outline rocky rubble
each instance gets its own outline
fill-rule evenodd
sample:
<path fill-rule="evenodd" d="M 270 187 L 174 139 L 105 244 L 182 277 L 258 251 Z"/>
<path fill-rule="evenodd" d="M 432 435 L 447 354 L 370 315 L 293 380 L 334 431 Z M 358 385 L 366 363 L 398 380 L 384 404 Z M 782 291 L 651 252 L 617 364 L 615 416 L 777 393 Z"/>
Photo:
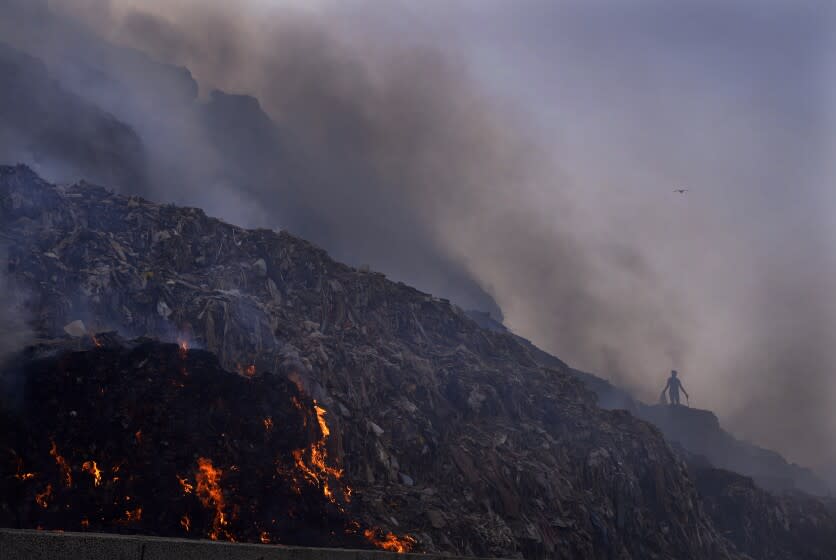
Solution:
<path fill-rule="evenodd" d="M 371 271 L 356 270 L 331 260 L 324 251 L 285 232 L 246 230 L 209 218 L 197 209 L 162 206 L 86 184 L 60 188 L 43 182 L 27 168 L 0 168 L 0 236 L 12 243 L 7 267 L 17 284 L 29 290 L 32 321 L 41 336 L 67 336 L 63 327 L 80 319 L 88 330 L 114 329 L 127 336 L 145 335 L 185 342 L 215 354 L 230 372 L 269 371 L 292 380 L 304 394 L 331 411 L 328 455 L 345 468 L 345 481 L 354 489 L 352 505 L 360 523 L 416 538 L 418 550 L 480 555 L 535 558 L 741 558 L 706 512 L 686 466 L 655 428 L 625 412 L 599 409 L 594 395 L 565 368 L 544 368 L 514 336 L 481 328 L 457 307 Z"/>

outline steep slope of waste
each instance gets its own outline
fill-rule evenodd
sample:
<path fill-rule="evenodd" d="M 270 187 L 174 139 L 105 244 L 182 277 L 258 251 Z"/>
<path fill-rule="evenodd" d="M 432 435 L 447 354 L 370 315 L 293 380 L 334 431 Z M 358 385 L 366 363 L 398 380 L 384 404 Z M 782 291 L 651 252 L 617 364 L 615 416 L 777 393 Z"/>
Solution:
<path fill-rule="evenodd" d="M 150 335 L 184 342 L 211 351 L 229 371 L 272 371 L 286 377 L 329 412 L 328 457 L 343 468 L 360 524 L 416 539 L 416 550 L 537 558 L 726 558 L 735 555 L 703 511 L 686 470 L 655 429 L 627 414 L 598 409 L 593 395 L 567 373 L 540 368 L 512 337 L 483 330 L 454 306 L 373 273 L 358 271 L 332 261 L 325 252 L 284 232 L 248 231 L 206 217 L 200 210 L 157 205 L 85 184 L 60 189 L 42 181 L 26 168 L 0 168 L 0 233 L 10 244 L 7 268 L 18 285 L 30 289 L 32 320 L 41 336 L 79 335 L 90 330 L 116 329 L 125 335 Z"/>
<path fill-rule="evenodd" d="M 717 518 L 709 515 L 684 463 L 655 428 L 625 412 L 599 409 L 594 395 L 564 367 L 543 368 L 514 336 L 481 328 L 456 307 L 373 272 L 352 269 L 331 260 L 324 251 L 286 233 L 243 229 L 206 217 L 202 210 L 162 206 L 87 184 L 56 188 L 21 166 L 0 169 L 0 237 L 8 242 L 6 267 L 11 285 L 27 292 L 32 325 L 41 338 L 72 336 L 96 344 L 92 333 L 115 329 L 125 336 L 148 335 L 212 352 L 234 380 L 245 379 L 263 371 L 276 373 L 257 383 L 292 383 L 306 403 L 315 401 L 319 443 L 297 455 L 286 445 L 283 462 L 303 473 L 328 504 L 339 505 L 343 487 L 352 488 L 350 519 L 362 529 L 365 540 L 385 548 L 401 537 L 417 550 L 534 558 L 742 558 L 717 528 Z M 96 458 L 91 442 L 87 458 L 42 440 L 25 457 L 51 457 L 55 477 L 64 472 L 57 457 L 69 456 L 66 473 L 94 480 L 108 458 Z M 193 487 L 203 472 L 206 496 L 226 480 L 211 470 L 245 462 L 233 456 L 210 457 L 195 450 L 190 465 L 175 462 Z M 226 400 L 246 404 L 253 396 L 250 388 L 229 385 Z M 170 421 L 165 407 L 182 403 L 177 398 L 147 408 L 156 423 Z M 231 538 L 217 514 L 200 527 L 220 538 Z M 195 442 L 211 427 L 193 426 Z M 125 431 L 120 451 L 137 437 Z M 237 528 L 243 539 L 252 540 L 256 533 Z M 45 387 L 42 398 L 62 401 Z M 103 426 L 90 424 L 87 439 Z"/>

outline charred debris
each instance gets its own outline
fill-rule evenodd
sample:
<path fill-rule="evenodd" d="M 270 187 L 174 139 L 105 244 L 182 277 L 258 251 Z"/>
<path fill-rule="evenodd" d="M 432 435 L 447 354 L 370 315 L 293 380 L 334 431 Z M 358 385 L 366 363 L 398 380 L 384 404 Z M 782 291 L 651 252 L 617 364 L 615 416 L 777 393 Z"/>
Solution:
<path fill-rule="evenodd" d="M 722 471 L 667 443 L 658 429 L 625 411 L 600 409 L 594 393 L 559 360 L 546 366 L 515 336 L 481 327 L 457 307 L 375 273 L 334 262 L 324 251 L 287 233 L 242 229 L 208 217 L 198 209 L 160 205 L 87 184 L 57 188 L 23 167 L 1 167 L 0 172 L 0 238 L 8 242 L 8 282 L 26 296 L 29 320 L 40 339 L 4 370 L 3 422 L 16 428 L 4 431 L 2 521 L 16 526 L 95 529 L 184 535 L 183 516 L 188 516 L 189 536 L 253 541 L 292 542 L 524 558 L 747 558 L 768 544 L 786 558 L 830 558 L 822 545 L 815 549 L 792 548 L 798 539 L 835 533 L 834 513 L 825 501 L 797 496 L 777 498 Z M 751 506 L 757 499 L 769 504 L 768 516 Z"/>

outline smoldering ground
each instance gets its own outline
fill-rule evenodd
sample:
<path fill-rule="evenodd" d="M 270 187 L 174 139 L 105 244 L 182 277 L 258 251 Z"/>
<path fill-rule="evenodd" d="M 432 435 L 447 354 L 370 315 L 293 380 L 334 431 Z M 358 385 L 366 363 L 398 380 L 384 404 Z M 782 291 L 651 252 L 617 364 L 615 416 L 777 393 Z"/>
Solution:
<path fill-rule="evenodd" d="M 810 7 L 777 6 L 757 13 L 749 3 L 683 3 L 676 8 L 647 1 L 628 7 L 530 1 L 513 10 L 499 2 L 463 3 L 450 9 L 427 1 L 419 10 L 407 3 L 320 2 L 304 9 L 293 3 L 177 3 L 82 0 L 50 5 L 4 0 L 3 38 L 15 48 L 42 59 L 56 86 L 112 124 L 81 133 L 54 117 L 48 122 L 91 155 L 114 145 L 106 157 L 65 156 L 62 142 L 28 142 L 23 152 L 4 149 L 3 157 L 28 158 L 53 178 L 71 180 L 84 175 L 151 198 L 191 204 L 244 226 L 282 226 L 327 248 L 336 258 L 372 267 L 470 307 L 501 310 L 516 331 L 577 366 L 611 378 L 653 399 L 671 366 L 683 370 L 683 381 L 698 405 L 717 410 L 739 432 L 808 464 L 825 464 L 821 442 L 835 439 L 832 298 L 823 279 L 834 272 L 826 210 L 834 202 L 817 194 L 829 175 L 820 166 L 825 151 L 823 60 L 829 35 L 828 20 Z M 118 128 L 142 146 L 101 141 L 102 131 Z M 673 198 L 675 186 L 691 187 L 687 197 Z"/>

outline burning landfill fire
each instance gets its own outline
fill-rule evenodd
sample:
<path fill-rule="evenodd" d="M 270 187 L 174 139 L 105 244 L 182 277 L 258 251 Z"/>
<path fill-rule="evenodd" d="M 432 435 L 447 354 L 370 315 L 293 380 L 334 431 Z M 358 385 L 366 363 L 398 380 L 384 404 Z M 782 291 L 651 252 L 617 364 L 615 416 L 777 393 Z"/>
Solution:
<path fill-rule="evenodd" d="M 417 541 L 350 520 L 351 488 L 344 482 L 344 470 L 330 461 L 328 445 L 332 432 L 326 409 L 317 401 L 307 404 L 289 388 L 284 395 L 286 410 L 274 401 L 271 415 L 263 412 L 242 420 L 242 416 L 224 416 L 235 422 L 244 421 L 234 438 L 244 438 L 254 424 L 263 429 L 264 442 L 297 442 L 267 460 L 269 471 L 251 471 L 253 458 L 264 457 L 263 449 L 249 459 L 224 451 L 230 443 L 220 431 L 199 444 L 206 450 L 190 455 L 191 467 L 177 458 L 178 467 L 191 470 L 182 476 L 157 457 L 169 449 L 159 425 L 126 422 L 130 425 L 125 438 L 96 439 L 102 423 L 94 416 L 122 391 L 133 405 L 147 411 L 160 404 L 157 398 L 138 397 L 118 380 L 112 384 L 102 384 L 89 388 L 94 397 L 85 413 L 80 401 L 73 404 L 75 426 L 84 417 L 91 419 L 85 431 L 69 436 L 62 424 L 55 425 L 39 463 L 37 454 L 19 455 L 12 449 L 9 477 L 27 489 L 17 493 L 39 507 L 29 526 L 90 530 L 151 531 L 157 534 L 207 537 L 214 540 L 262 542 L 260 543 L 293 542 L 297 531 L 308 531 L 308 543 L 326 542 L 313 537 L 326 528 L 333 540 L 361 547 L 363 542 L 387 551 L 410 552 Z M 198 353 L 189 353 L 187 342 L 181 342 L 175 352 L 183 359 L 173 366 L 172 376 L 179 377 L 189 364 L 188 385 L 170 389 L 173 399 L 182 399 L 187 387 L 204 392 L 206 385 L 200 379 L 201 370 L 192 368 Z M 265 390 L 266 377 L 232 377 L 259 394 Z M 226 405 L 207 399 L 210 415 L 226 410 Z M 277 429 L 278 425 L 299 426 L 294 436 Z M 308 435 L 314 416 L 319 437 L 311 441 Z M 180 501 L 164 497 L 166 488 L 175 488 Z M 271 510 L 279 504 L 287 510 L 281 517 Z M 247 468 L 240 468 L 230 461 L 237 456 Z M 81 433 L 90 435 L 89 444 L 77 439 Z M 151 378 L 138 375 L 136 383 L 147 383 Z M 210 442 L 219 437 L 223 444 L 214 448 Z M 73 472 L 86 474 L 74 481 Z M 75 383 L 76 376 L 67 376 L 68 382 Z M 248 450 L 254 445 L 242 440 Z M 217 395 L 229 394 L 219 388 Z M 245 372 L 256 371 L 252 365 Z"/>
<path fill-rule="evenodd" d="M 53 457 L 61 472 L 65 484 L 68 488 L 72 486 L 72 479 L 71 470 L 63 457 L 59 454 L 54 439 L 51 443 L 50 455 Z"/>
<path fill-rule="evenodd" d="M 82 466 L 82 470 L 86 471 L 93 477 L 94 481 L 94 485 L 98 487 L 101 483 L 101 472 L 97 465 L 95 461 L 85 461 Z"/>
<path fill-rule="evenodd" d="M 44 491 L 36 494 L 35 500 L 37 504 L 41 507 L 45 509 L 48 507 L 48 500 L 51 496 L 52 492 L 52 487 L 51 483 L 48 483 Z"/>
<path fill-rule="evenodd" d="M 415 544 L 415 540 L 409 536 L 401 538 L 388 531 L 382 538 L 378 538 L 376 532 L 371 529 L 366 529 L 363 534 L 369 542 L 382 549 L 393 552 L 404 553 L 410 552 Z"/>
<path fill-rule="evenodd" d="M 209 535 L 210 539 L 215 540 L 222 536 L 231 541 L 236 539 L 227 531 L 228 519 L 224 511 L 225 501 L 223 493 L 220 487 L 220 481 L 223 471 L 214 467 L 210 459 L 202 457 L 197 460 L 199 469 L 196 478 L 196 492 L 205 508 L 214 509 L 214 517 L 212 523 L 212 530 Z"/>
<path fill-rule="evenodd" d="M 321 488 L 324 496 L 332 503 L 336 505 L 337 501 L 329 484 L 329 478 L 333 478 L 339 481 L 343 476 L 343 470 L 328 466 L 326 445 L 330 434 L 330 430 L 325 419 L 326 411 L 314 401 L 314 407 L 322 436 L 320 440 L 306 450 L 300 449 L 293 452 L 294 459 L 298 468 L 304 473 L 311 483 Z M 343 494 L 345 502 L 350 501 L 351 489 L 345 484 Z M 305 455 L 309 457 L 305 462 Z"/>

